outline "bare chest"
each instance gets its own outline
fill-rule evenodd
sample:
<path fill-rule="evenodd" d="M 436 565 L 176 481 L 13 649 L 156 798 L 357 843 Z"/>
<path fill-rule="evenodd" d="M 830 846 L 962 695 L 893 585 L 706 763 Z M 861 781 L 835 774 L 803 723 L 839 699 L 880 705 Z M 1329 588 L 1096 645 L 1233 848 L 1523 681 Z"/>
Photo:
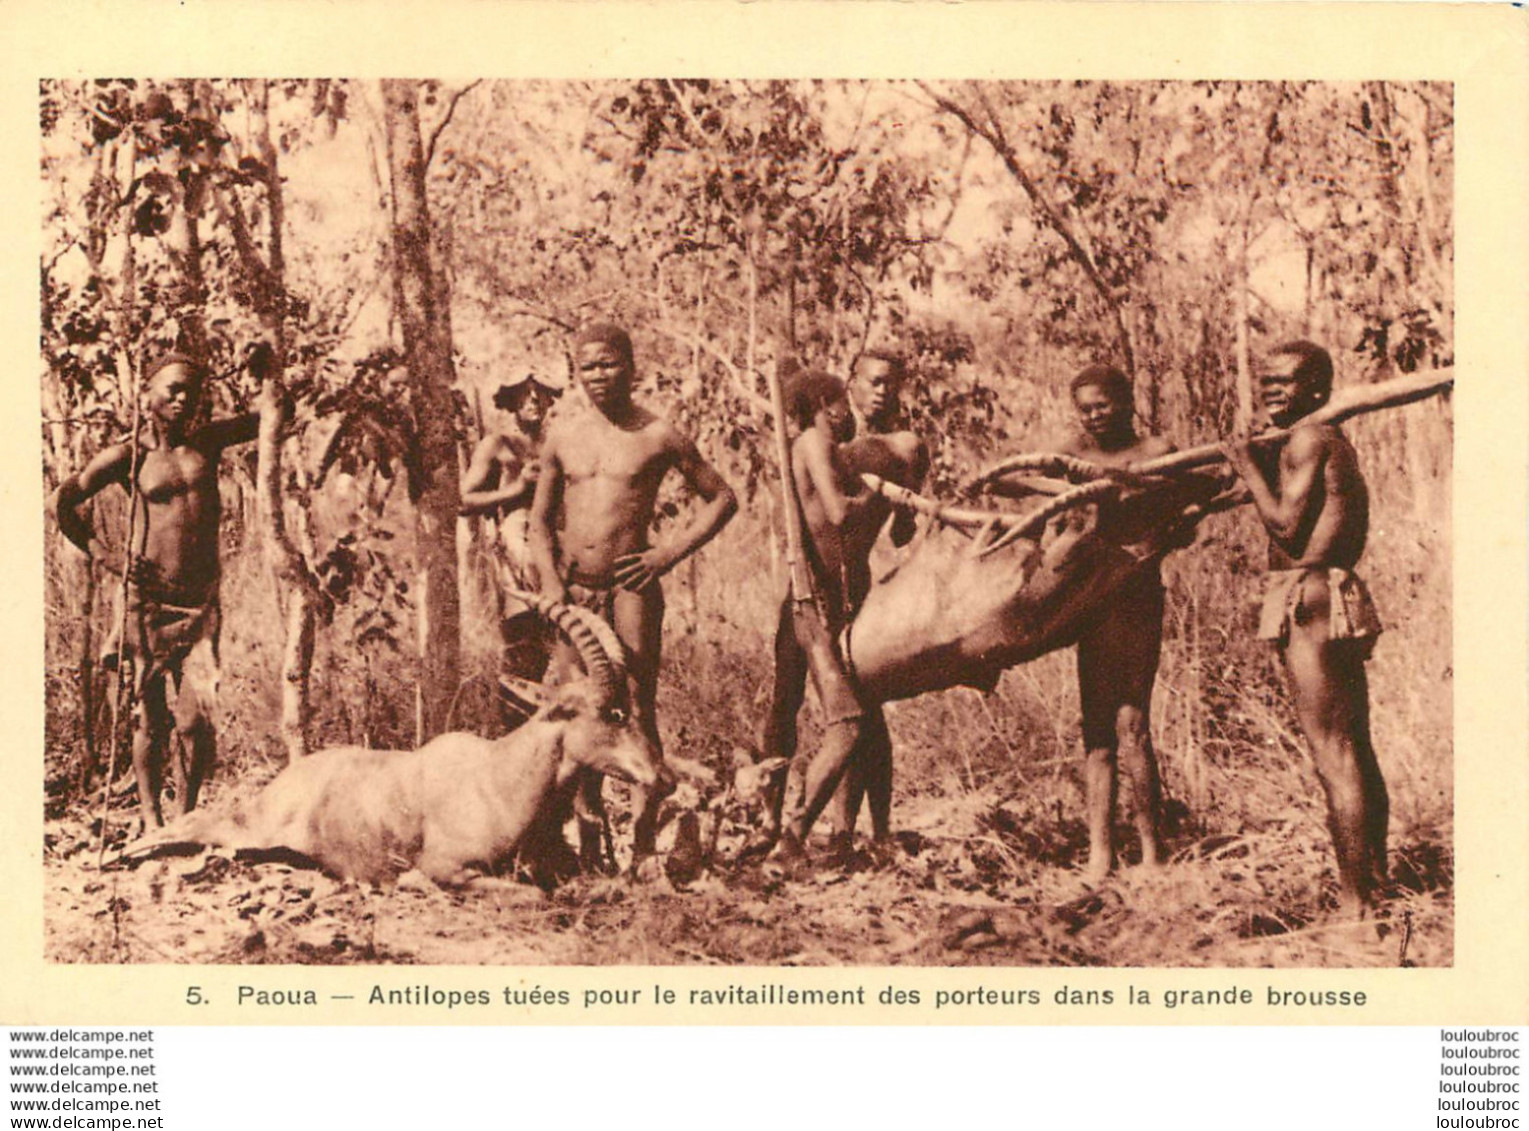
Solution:
<path fill-rule="evenodd" d="M 138 478 L 138 493 L 151 503 L 162 504 L 171 502 L 177 498 L 216 490 L 216 463 L 204 453 L 194 448 L 177 448 L 168 450 L 153 450 L 146 453 L 141 462 Z"/>
<path fill-rule="evenodd" d="M 648 428 L 629 432 L 604 424 L 590 427 L 564 445 L 559 455 L 564 476 L 570 485 L 603 482 L 613 487 L 629 487 L 634 489 L 656 484 L 668 468 L 667 453 L 657 428 Z"/>

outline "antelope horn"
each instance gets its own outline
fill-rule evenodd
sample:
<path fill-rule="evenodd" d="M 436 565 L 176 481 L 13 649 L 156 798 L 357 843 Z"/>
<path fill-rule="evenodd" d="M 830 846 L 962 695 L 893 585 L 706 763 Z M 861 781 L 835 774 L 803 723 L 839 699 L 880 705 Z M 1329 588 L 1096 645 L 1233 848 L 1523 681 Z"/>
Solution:
<path fill-rule="evenodd" d="M 573 646 L 588 674 L 595 681 L 602 702 L 611 702 L 624 686 L 624 654 L 619 640 L 609 625 L 589 611 L 550 599 L 540 594 L 511 589 L 508 594 L 522 602 L 563 634 Z"/>
<path fill-rule="evenodd" d="M 962 495 L 973 495 L 987 484 L 1019 472 L 1030 472 L 1070 476 L 1084 482 L 1105 479 L 1131 486 L 1147 486 L 1153 482 L 1153 476 L 1142 473 L 1131 467 L 1108 467 L 1083 458 L 1057 453 L 1027 453 L 1006 458 L 970 479 L 960 487 Z"/>

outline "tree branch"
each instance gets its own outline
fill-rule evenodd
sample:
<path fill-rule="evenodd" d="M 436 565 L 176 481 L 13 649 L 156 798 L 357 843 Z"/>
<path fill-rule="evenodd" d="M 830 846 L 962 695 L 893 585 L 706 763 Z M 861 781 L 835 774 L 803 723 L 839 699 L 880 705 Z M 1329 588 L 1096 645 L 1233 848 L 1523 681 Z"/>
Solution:
<path fill-rule="evenodd" d="M 450 99 L 444 116 L 432 131 L 429 137 L 425 148 L 424 165 L 428 169 L 432 161 L 438 139 L 451 121 L 459 103 L 465 95 L 481 83 L 482 79 L 472 81 L 460 90 Z"/>
<path fill-rule="evenodd" d="M 773 411 L 770 400 L 748 386 L 741 371 L 736 364 L 711 342 L 697 335 L 691 335 L 661 323 L 653 327 L 659 332 L 682 344 L 706 353 L 719 363 L 729 378 L 731 386 L 749 405 L 767 417 L 771 416 Z"/>
<path fill-rule="evenodd" d="M 987 124 L 981 123 L 963 106 L 932 88 L 928 83 L 921 81 L 917 84 L 940 110 L 961 122 L 969 132 L 985 141 L 1020 185 L 1046 225 L 1063 241 L 1073 259 L 1080 265 L 1087 279 L 1111 312 L 1125 369 L 1130 373 L 1135 367 L 1134 353 L 1121 304 L 1113 290 L 1102 277 L 1093 258 L 1066 220 L 1049 201 L 1021 164 L 1017 154 L 1005 137 L 996 113 L 983 93 L 979 95 L 988 118 Z"/>

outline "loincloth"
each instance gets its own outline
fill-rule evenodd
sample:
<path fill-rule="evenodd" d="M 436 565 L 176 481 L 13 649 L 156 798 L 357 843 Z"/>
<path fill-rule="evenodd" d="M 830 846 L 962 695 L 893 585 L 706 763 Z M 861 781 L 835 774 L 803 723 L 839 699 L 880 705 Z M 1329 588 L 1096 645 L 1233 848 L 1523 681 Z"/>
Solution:
<path fill-rule="evenodd" d="M 571 581 L 566 584 L 566 598 L 568 603 L 595 613 L 608 623 L 613 623 L 615 600 L 617 589 L 614 585 L 600 586 Z"/>
<path fill-rule="evenodd" d="M 148 591 L 131 583 L 127 589 L 125 641 L 120 649 L 121 656 L 132 663 L 135 686 L 140 696 L 157 681 L 172 680 L 175 694 L 165 696 L 176 715 L 188 712 L 210 712 L 215 701 L 220 677 L 219 641 L 221 626 L 221 608 L 216 590 L 199 604 L 176 603 L 166 595 Z M 187 704 L 177 711 L 177 700 Z"/>
<path fill-rule="evenodd" d="M 1289 639 L 1291 626 L 1309 623 L 1309 614 L 1302 606 L 1303 583 L 1310 576 L 1326 575 L 1329 593 L 1328 639 L 1370 641 L 1371 647 L 1383 628 L 1368 589 L 1355 572 L 1347 569 L 1315 566 L 1270 571 L 1259 616 L 1258 637 L 1284 645 Z"/>
<path fill-rule="evenodd" d="M 533 591 L 536 587 L 533 581 L 532 558 L 529 547 L 528 523 L 525 509 L 519 509 L 498 519 L 498 537 L 492 542 L 494 563 L 499 582 L 504 591 Z M 512 610 L 525 607 L 520 601 L 511 598 L 506 603 Z"/>
<path fill-rule="evenodd" d="M 525 535 L 526 525 L 523 509 L 500 520 L 500 537 L 494 543 L 493 561 L 500 591 L 501 673 L 518 680 L 540 682 L 546 672 L 551 652 L 551 635 L 543 617 L 515 594 L 536 591 Z"/>

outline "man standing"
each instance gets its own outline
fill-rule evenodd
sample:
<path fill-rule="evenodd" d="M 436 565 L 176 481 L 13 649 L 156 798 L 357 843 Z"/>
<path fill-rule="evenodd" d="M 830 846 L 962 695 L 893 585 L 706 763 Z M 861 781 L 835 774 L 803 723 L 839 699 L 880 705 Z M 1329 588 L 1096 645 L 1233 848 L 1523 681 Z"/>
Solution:
<path fill-rule="evenodd" d="M 213 714 L 218 678 L 220 556 L 218 542 L 221 511 L 217 466 L 224 448 L 256 439 L 260 416 L 255 412 L 194 427 L 206 374 L 202 364 L 183 354 L 170 353 L 148 367 L 144 391 L 147 420 L 135 454 L 131 440 L 114 443 L 60 485 L 53 503 L 62 533 L 89 556 L 92 529 L 80 506 L 112 483 L 130 494 L 132 540 L 127 550 L 126 637 L 120 642 L 119 661 L 133 664 L 132 757 L 140 804 L 139 832 L 164 825 L 160 794 L 172 723 L 179 731 L 190 758 L 177 766 L 177 812 L 190 812 L 215 758 L 216 742 Z"/>
<path fill-rule="evenodd" d="M 898 395 L 906 372 L 900 355 L 878 349 L 861 356 L 848 391 L 860 421 L 835 455 L 854 479 L 851 492 L 861 491 L 858 475 L 867 471 L 912 490 L 920 490 L 929 465 L 926 447 L 914 433 L 902 427 Z M 880 704 L 866 705 L 860 743 L 828 808 L 831 836 L 837 852 L 852 849 L 853 831 L 863 801 L 869 794 L 873 837 L 878 843 L 889 836 L 893 779 L 891 743 Z M 809 663 L 794 628 L 791 594 L 787 594 L 781 604 L 774 645 L 775 664 L 771 703 L 762 740 L 762 760 L 793 760 L 797 746 L 797 719 L 804 699 Z M 882 528 L 890 517 L 890 536 L 894 546 L 906 546 L 915 532 L 914 515 L 872 495 L 856 509 L 844 532 L 847 614 L 851 618 L 871 586 L 870 554 Z M 778 836 L 783 799 L 778 790 L 762 845 Z M 788 401 L 801 391 L 794 382 Z M 800 422 L 803 430 L 813 426 L 810 418 Z"/>
<path fill-rule="evenodd" d="M 1113 827 L 1118 789 L 1118 766 L 1123 765 L 1129 784 L 1143 865 L 1154 866 L 1161 862 L 1160 826 L 1161 784 L 1150 732 L 1151 700 L 1160 656 L 1165 597 L 1158 564 L 1148 563 L 1095 616 L 1078 641 L 1077 664 L 1085 757 L 1084 780 L 1090 846 L 1086 877 L 1097 883 L 1116 868 Z M 1093 364 L 1072 379 L 1070 392 L 1080 428 L 1049 449 L 1106 467 L 1121 468 L 1169 453 L 1172 446 L 1158 436 L 1142 436 L 1135 429 L 1133 388 L 1130 379 L 1116 367 Z M 1121 508 L 1103 508 L 1082 520 L 1117 524 L 1128 520 Z M 1013 494 L 1000 483 L 994 493 Z"/>
<path fill-rule="evenodd" d="M 1367 590 L 1354 571 L 1368 536 L 1368 493 L 1354 449 L 1337 426 L 1302 423 L 1330 397 L 1334 369 L 1328 351 L 1308 341 L 1290 341 L 1273 348 L 1258 377 L 1263 404 L 1273 425 L 1292 430 L 1275 457 L 1254 456 L 1246 438 L 1231 442 L 1225 449 L 1269 534 L 1269 578 L 1260 618 L 1259 637 L 1275 642 L 1325 794 L 1338 868 L 1340 913 L 1356 918 L 1365 914 L 1386 878 L 1388 796 L 1370 736 L 1366 662 L 1382 629 Z"/>
<path fill-rule="evenodd" d="M 500 622 L 503 645 L 501 670 L 511 680 L 501 685 L 501 702 L 507 726 L 517 725 L 534 712 L 534 703 L 516 696 L 515 680 L 539 682 L 545 673 L 549 657 L 546 639 L 539 617 L 505 592 L 532 590 L 528 521 L 539 469 L 539 457 L 546 415 L 562 389 L 529 371 L 523 377 L 501 384 L 493 397 L 494 406 L 512 417 L 508 426 L 488 431 L 476 447 L 461 481 L 461 513 L 466 516 L 481 515 L 496 521 L 495 559 L 500 593 Z"/>
<path fill-rule="evenodd" d="M 572 600 L 598 611 L 614 628 L 627 653 L 628 669 L 635 680 L 635 712 L 654 749 L 661 750 L 655 711 L 664 606 L 660 578 L 715 536 L 737 511 L 736 495 L 692 443 L 670 424 L 631 399 L 635 371 L 630 337 L 621 327 L 599 323 L 582 331 L 574 341 L 574 369 L 591 408 L 563 415 L 548 428 L 530 519 L 531 559 L 540 590 L 556 600 Z M 660 483 L 672 469 L 701 500 L 691 518 L 655 545 L 649 540 Z M 652 853 L 660 791 L 641 796 L 634 834 L 637 856 Z M 599 830 L 581 817 L 581 854 L 588 865 L 597 858 Z M 600 812 L 600 780 L 596 777 L 583 793 L 586 813 Z"/>

